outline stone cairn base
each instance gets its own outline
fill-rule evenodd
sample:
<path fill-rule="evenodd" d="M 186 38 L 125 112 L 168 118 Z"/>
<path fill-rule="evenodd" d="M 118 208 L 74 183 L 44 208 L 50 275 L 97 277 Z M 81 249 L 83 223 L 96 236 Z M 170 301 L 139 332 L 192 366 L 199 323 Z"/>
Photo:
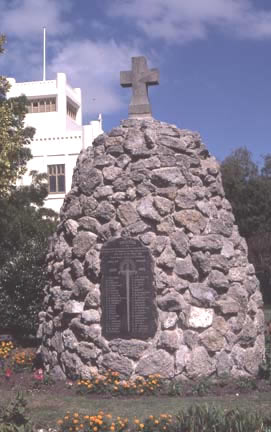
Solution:
<path fill-rule="evenodd" d="M 66 197 L 61 212 L 61 221 L 54 237 L 52 249 L 48 256 L 49 279 L 38 334 L 42 341 L 40 348 L 45 364 L 56 378 L 75 377 L 87 378 L 111 368 L 127 378 L 158 373 L 164 378 L 185 380 L 211 376 L 224 377 L 255 376 L 264 357 L 264 319 L 262 298 L 253 265 L 248 263 L 246 242 L 239 235 L 230 204 L 225 198 L 218 162 L 209 154 L 198 134 L 155 120 L 138 120 L 128 119 L 109 133 L 100 135 L 89 148 L 81 152 L 74 172 L 72 188 Z M 146 340 L 134 339 L 107 339 L 102 335 L 100 285 L 101 281 L 100 256 L 101 248 L 107 240 L 123 236 L 137 239 L 150 250 L 153 262 L 155 301 L 157 312 L 157 329 L 154 336 Z"/>

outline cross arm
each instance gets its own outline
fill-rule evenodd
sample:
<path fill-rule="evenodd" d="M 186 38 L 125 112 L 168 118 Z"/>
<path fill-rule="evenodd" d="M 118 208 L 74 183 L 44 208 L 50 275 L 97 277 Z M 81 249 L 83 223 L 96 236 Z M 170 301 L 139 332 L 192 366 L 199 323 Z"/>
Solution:
<path fill-rule="evenodd" d="M 159 70 L 156 68 L 152 68 L 154 69 L 150 69 L 150 70 L 146 77 L 146 81 L 148 85 L 158 85 L 159 83 Z"/>
<path fill-rule="evenodd" d="M 131 87 L 132 85 L 132 71 L 123 71 L 121 72 L 120 73 L 120 83 L 122 87 Z"/>

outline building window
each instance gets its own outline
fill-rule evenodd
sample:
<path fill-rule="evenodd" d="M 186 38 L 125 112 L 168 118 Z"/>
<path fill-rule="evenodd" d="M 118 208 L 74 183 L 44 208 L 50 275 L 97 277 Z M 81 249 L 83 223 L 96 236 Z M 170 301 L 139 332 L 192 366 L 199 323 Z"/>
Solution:
<path fill-rule="evenodd" d="M 67 102 L 67 115 L 73 119 L 75 120 L 76 118 L 77 112 L 77 108 L 68 101 Z"/>
<path fill-rule="evenodd" d="M 60 164 L 56 165 L 48 165 L 48 185 L 49 193 L 64 193 L 65 191 L 65 165 L 63 164 Z"/>
<path fill-rule="evenodd" d="M 56 100 L 55 96 L 50 98 L 30 99 L 28 97 L 27 110 L 28 108 L 28 113 L 34 113 L 51 112 L 55 112 L 56 110 Z"/>

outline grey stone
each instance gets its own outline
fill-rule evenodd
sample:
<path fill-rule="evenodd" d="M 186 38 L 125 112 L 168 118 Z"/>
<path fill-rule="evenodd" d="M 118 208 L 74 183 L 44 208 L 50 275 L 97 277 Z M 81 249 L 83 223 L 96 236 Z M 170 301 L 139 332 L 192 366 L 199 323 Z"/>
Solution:
<path fill-rule="evenodd" d="M 121 169 L 125 169 L 129 163 L 131 159 L 130 158 L 128 155 L 124 154 L 120 156 L 119 156 L 116 162 L 117 166 L 121 168 Z"/>
<path fill-rule="evenodd" d="M 118 207 L 117 214 L 119 219 L 123 226 L 129 225 L 136 222 L 139 218 L 138 214 L 135 208 L 130 202 L 122 204 Z"/>
<path fill-rule="evenodd" d="M 63 341 L 62 340 L 62 336 L 61 332 L 57 331 L 56 331 L 51 339 L 51 346 L 57 353 L 61 353 L 64 349 Z"/>
<path fill-rule="evenodd" d="M 82 276 L 76 280 L 73 289 L 73 294 L 77 299 L 84 300 L 88 293 L 94 289 L 95 285 L 91 282 L 90 282 L 86 276 Z"/>
<path fill-rule="evenodd" d="M 84 308 L 84 304 L 85 303 L 74 300 L 70 300 L 65 304 L 64 308 L 64 312 L 68 314 L 78 314 L 82 313 L 82 312 Z"/>
<path fill-rule="evenodd" d="M 75 220 L 69 219 L 64 223 L 65 230 L 68 236 L 74 237 L 76 235 L 78 227 L 78 224 Z"/>
<path fill-rule="evenodd" d="M 184 258 L 187 254 L 189 249 L 189 241 L 185 233 L 181 230 L 177 230 L 171 234 L 170 237 L 172 246 L 177 256 Z"/>
<path fill-rule="evenodd" d="M 230 299 L 221 300 L 219 300 L 216 302 L 216 306 L 219 307 L 219 308 L 223 314 L 227 315 L 228 314 L 236 314 L 238 313 L 240 308 L 239 304 L 235 301 L 229 298 Z"/>
<path fill-rule="evenodd" d="M 113 188 L 111 186 L 107 185 L 105 186 L 101 186 L 96 188 L 94 193 L 94 197 L 99 200 L 99 199 L 103 199 L 107 198 L 113 194 Z"/>
<path fill-rule="evenodd" d="M 90 249 L 92 250 L 88 251 L 85 257 L 85 267 L 88 277 L 90 277 L 90 279 L 93 275 L 96 277 L 98 277 L 100 273 L 100 258 L 99 254 L 96 250 Z"/>
<path fill-rule="evenodd" d="M 175 225 L 172 217 L 170 216 L 166 216 L 168 217 L 164 217 L 160 223 L 156 226 L 157 232 L 160 234 L 164 234 L 169 235 L 175 231 Z"/>
<path fill-rule="evenodd" d="M 94 309 L 89 309 L 91 310 L 84 310 L 81 317 L 82 321 L 84 324 L 88 324 L 99 323 L 100 321 L 100 315 L 98 311 Z"/>
<path fill-rule="evenodd" d="M 93 192 L 97 186 L 99 186 L 102 182 L 102 175 L 100 171 L 95 168 L 91 168 L 91 164 L 84 164 L 81 169 L 81 171 L 79 177 L 79 183 L 81 192 L 89 197 Z"/>
<path fill-rule="evenodd" d="M 216 252 L 220 251 L 222 248 L 222 243 L 221 239 L 218 235 L 214 235 L 211 234 L 207 235 L 195 236 L 191 239 L 190 246 L 192 250 L 200 250 L 206 252 L 204 251 Z"/>
<path fill-rule="evenodd" d="M 120 355 L 116 353 L 111 352 L 104 355 L 102 361 L 102 366 L 106 368 L 120 373 L 121 377 L 130 377 L 133 371 L 133 362 L 125 357 Z"/>
<path fill-rule="evenodd" d="M 217 359 L 217 376 L 220 378 L 226 378 L 230 376 L 231 369 L 233 365 L 233 362 L 229 355 L 224 351 L 222 351 L 218 354 Z"/>
<path fill-rule="evenodd" d="M 164 350 L 160 349 L 158 350 L 154 350 L 147 355 L 143 356 L 139 361 L 136 367 L 135 373 L 142 376 L 147 376 L 153 374 L 158 374 L 164 378 L 172 378 L 174 375 L 174 360 L 172 356 Z"/>
<path fill-rule="evenodd" d="M 196 197 L 194 193 L 192 188 L 185 186 L 180 190 L 179 190 L 175 199 L 176 208 L 179 210 L 184 209 L 192 209 L 195 207 Z"/>
<path fill-rule="evenodd" d="M 199 344 L 199 335 L 196 331 L 190 330 L 186 330 L 183 335 L 184 337 L 184 341 L 185 345 L 187 345 L 191 350 Z"/>
<path fill-rule="evenodd" d="M 192 379 L 206 377 L 211 375 L 215 372 L 216 368 L 215 362 L 208 354 L 207 350 L 203 347 L 200 346 L 193 349 L 191 353 L 189 362 L 186 365 L 186 369 L 188 377 Z"/>
<path fill-rule="evenodd" d="M 77 346 L 77 350 L 76 350 L 80 358 L 87 364 L 91 364 L 93 359 L 94 361 L 98 356 L 100 352 L 100 350 L 92 343 L 84 342 L 80 342 Z"/>
<path fill-rule="evenodd" d="M 94 166 L 97 168 L 102 168 L 114 164 L 114 159 L 112 156 L 108 155 L 101 154 L 103 155 L 98 155 L 95 157 Z"/>
<path fill-rule="evenodd" d="M 64 381 L 66 380 L 66 376 L 65 374 L 59 365 L 55 365 L 50 371 L 50 376 L 53 380 L 58 381 Z"/>
<path fill-rule="evenodd" d="M 160 333 L 160 337 L 158 343 L 158 347 L 162 348 L 168 351 L 173 352 L 177 350 L 180 344 L 181 339 L 179 334 L 177 330 L 165 330 Z"/>
<path fill-rule="evenodd" d="M 176 197 L 178 189 L 174 186 L 171 186 L 167 187 L 161 187 L 156 189 L 157 195 L 164 197 L 172 201 L 174 201 Z"/>
<path fill-rule="evenodd" d="M 168 245 L 167 245 L 157 260 L 157 265 L 162 267 L 163 268 L 173 269 L 175 265 L 176 259 L 175 253 L 173 252 L 172 248 Z"/>
<path fill-rule="evenodd" d="M 185 184 L 185 180 L 180 170 L 176 167 L 177 168 L 174 167 L 170 168 L 161 168 L 153 170 L 151 180 L 154 185 L 160 188 L 164 188 L 170 186 L 184 186 Z"/>
<path fill-rule="evenodd" d="M 191 328 L 207 328 L 211 326 L 213 321 L 214 316 L 214 312 L 213 309 L 209 308 L 201 308 L 193 306 L 191 306 L 190 309 L 189 315 L 187 318 L 187 326 Z"/>
<path fill-rule="evenodd" d="M 88 232 L 79 232 L 75 237 L 73 241 L 73 253 L 78 259 L 83 258 L 87 251 L 95 244 L 97 236 L 95 234 Z"/>
<path fill-rule="evenodd" d="M 71 274 L 71 269 L 69 268 L 65 268 L 67 269 L 64 269 L 61 276 L 62 278 L 62 285 L 64 289 L 68 290 L 72 290 L 73 288 L 74 283 Z"/>
<path fill-rule="evenodd" d="M 73 351 L 75 350 L 78 344 L 77 338 L 76 338 L 74 334 L 70 329 L 67 329 L 62 332 L 62 337 L 64 349 L 69 349 L 67 350 Z"/>
<path fill-rule="evenodd" d="M 154 198 L 154 204 L 160 215 L 161 216 L 165 216 L 170 213 L 171 213 L 173 208 L 173 205 L 172 201 L 166 198 L 157 196 L 157 197 Z"/>
<path fill-rule="evenodd" d="M 85 300 L 85 309 L 93 308 L 97 308 L 100 304 L 100 291 L 96 288 L 89 292 Z"/>
<path fill-rule="evenodd" d="M 178 226 L 183 227 L 194 234 L 199 234 L 203 231 L 206 226 L 206 221 L 202 214 L 196 210 L 191 209 L 193 210 L 184 210 L 177 212 L 174 213 L 174 217 L 175 221 Z"/>
<path fill-rule="evenodd" d="M 190 255 L 189 255 L 185 258 L 176 258 L 176 264 L 174 270 L 175 273 L 179 276 L 192 282 L 192 281 L 196 281 L 198 276 L 198 273 L 194 266 L 193 267 L 192 261 Z"/>
<path fill-rule="evenodd" d="M 163 330 L 166 330 L 173 329 L 177 323 L 178 317 L 176 312 L 163 312 L 161 320 L 161 326 Z"/>
<path fill-rule="evenodd" d="M 206 276 L 210 273 L 211 269 L 211 264 L 210 253 L 208 252 L 204 253 L 201 251 L 196 252 L 192 253 L 192 261 L 195 267 L 198 271 L 200 275 L 205 276 Z"/>
<path fill-rule="evenodd" d="M 149 347 L 147 346 L 149 346 L 147 342 L 136 340 L 131 340 L 121 340 L 117 348 L 120 355 L 129 357 L 135 359 L 139 359 L 144 351 Z"/>
<path fill-rule="evenodd" d="M 114 217 L 116 212 L 114 206 L 109 203 L 105 201 L 102 201 L 98 206 L 95 211 L 95 217 L 102 223 L 111 221 Z"/>
<path fill-rule="evenodd" d="M 212 270 L 209 275 L 209 280 L 210 286 L 216 290 L 218 292 L 226 292 L 229 287 L 229 282 L 226 276 L 221 272 L 217 270 Z"/>
<path fill-rule="evenodd" d="M 163 310 L 170 311 L 168 312 L 183 310 L 185 307 L 185 303 L 183 298 L 182 295 L 176 292 L 172 291 L 163 296 L 157 296 L 157 303 L 159 307 Z"/>
<path fill-rule="evenodd" d="M 182 373 L 188 363 L 189 363 L 190 359 L 190 352 L 189 348 L 185 345 L 181 345 L 178 349 L 175 354 L 175 370 L 177 375 Z"/>
<path fill-rule="evenodd" d="M 83 364 L 80 359 L 76 353 L 71 353 L 67 351 L 65 351 L 60 355 L 61 363 L 63 364 L 65 371 L 69 378 L 79 378 L 79 373 L 78 375 L 79 368 L 83 366 Z"/>
<path fill-rule="evenodd" d="M 160 217 L 158 213 L 155 209 L 153 205 L 154 204 L 153 199 L 151 196 L 146 196 L 140 200 L 136 208 L 137 211 L 141 217 L 148 219 L 155 222 L 159 222 L 160 221 Z"/>
<path fill-rule="evenodd" d="M 103 169 L 103 176 L 106 181 L 112 182 L 119 177 L 122 173 L 122 169 L 117 167 L 113 167 L 111 166 Z"/>
<path fill-rule="evenodd" d="M 215 301 L 217 295 L 215 291 L 210 288 L 204 283 L 190 283 L 189 286 L 189 290 L 193 298 L 197 300 L 199 305 L 206 306 L 208 307 L 213 305 Z"/>
<path fill-rule="evenodd" d="M 84 270 L 83 266 L 79 260 L 77 259 L 76 259 L 71 262 L 71 268 L 72 276 L 75 278 L 79 278 L 84 275 Z"/>
<path fill-rule="evenodd" d="M 200 336 L 200 340 L 202 344 L 207 350 L 207 351 L 214 352 L 220 351 L 224 346 L 225 340 L 222 334 L 214 329 L 213 328 L 209 328 L 203 332 Z"/>

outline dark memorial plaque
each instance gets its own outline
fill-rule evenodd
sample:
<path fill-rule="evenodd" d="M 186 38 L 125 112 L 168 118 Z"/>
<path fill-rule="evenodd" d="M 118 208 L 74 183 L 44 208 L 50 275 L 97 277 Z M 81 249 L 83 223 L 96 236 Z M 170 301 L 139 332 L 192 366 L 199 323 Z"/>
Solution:
<path fill-rule="evenodd" d="M 145 339 L 154 336 L 156 329 L 156 309 L 154 303 L 154 294 L 152 264 L 151 256 L 148 248 L 142 245 L 139 240 L 130 238 L 119 238 L 108 241 L 101 250 L 101 270 L 102 274 L 101 289 L 102 311 L 102 332 L 105 337 L 109 339 L 116 338 L 123 338 L 128 339 L 132 338 Z"/>

